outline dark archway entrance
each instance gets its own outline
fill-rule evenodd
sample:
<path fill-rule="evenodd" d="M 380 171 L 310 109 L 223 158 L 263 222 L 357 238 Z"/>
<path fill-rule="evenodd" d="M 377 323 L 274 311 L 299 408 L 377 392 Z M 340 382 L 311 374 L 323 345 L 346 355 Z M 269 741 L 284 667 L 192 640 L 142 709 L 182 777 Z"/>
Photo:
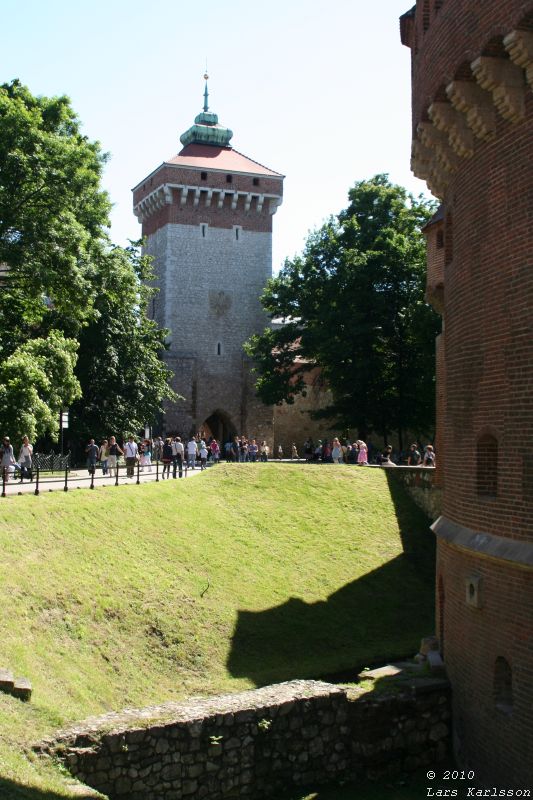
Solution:
<path fill-rule="evenodd" d="M 228 441 L 233 439 L 237 432 L 235 427 L 231 421 L 230 417 L 224 412 L 220 410 L 216 410 L 211 415 L 201 426 L 201 430 L 206 437 L 213 436 L 222 446 Z"/>

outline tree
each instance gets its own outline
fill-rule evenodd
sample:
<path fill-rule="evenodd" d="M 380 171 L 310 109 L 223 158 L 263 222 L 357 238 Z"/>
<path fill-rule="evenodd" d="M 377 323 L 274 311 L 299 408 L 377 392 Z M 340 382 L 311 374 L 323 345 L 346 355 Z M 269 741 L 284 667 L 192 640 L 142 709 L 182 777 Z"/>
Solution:
<path fill-rule="evenodd" d="M 146 314 L 147 304 L 155 291 L 146 284 L 152 279 L 151 259 L 139 255 L 139 242 L 127 249 L 116 247 L 106 254 L 98 270 L 99 291 L 94 305 L 95 319 L 82 329 L 80 336 L 80 352 L 76 372 L 82 388 L 82 396 L 71 409 L 71 424 L 70 433 L 78 438 L 94 437 L 101 438 L 114 433 L 118 435 L 135 432 L 154 421 L 162 409 L 162 400 L 178 398 L 168 384 L 172 374 L 160 358 L 160 353 L 164 350 L 167 331 L 160 329 Z"/>
<path fill-rule="evenodd" d="M 110 202 L 100 183 L 105 157 L 99 145 L 82 135 L 79 122 L 67 98 L 34 97 L 18 80 L 0 87 L 0 262 L 2 269 L 0 300 L 0 378 L 2 382 L 0 422 L 10 435 L 57 436 L 59 408 L 75 401 L 73 420 L 80 435 L 136 430 L 157 413 L 164 398 L 174 396 L 168 385 L 170 374 L 159 359 L 166 335 L 145 315 L 150 292 L 141 282 L 150 278 L 148 264 L 134 249 L 113 248 L 108 235 Z"/>
<path fill-rule="evenodd" d="M 51 98 L 35 97 L 18 80 L 0 87 L 0 262 L 9 265 L 9 285 L 0 298 L 0 326 L 11 335 L 1 341 L 3 351 L 13 351 L 19 336 L 27 337 L 42 320 L 50 306 L 69 323 L 69 327 L 77 332 L 91 315 L 94 298 L 93 278 L 95 257 L 108 243 L 106 228 L 109 223 L 110 201 L 99 185 L 105 158 L 97 142 L 91 142 L 81 134 L 79 122 L 66 97 Z"/>
<path fill-rule="evenodd" d="M 74 374 L 78 344 L 73 339 L 65 339 L 58 331 L 54 331 L 45 339 L 39 338 L 31 340 L 20 346 L 6 359 L 0 363 L 0 429 L 8 432 L 17 441 L 27 434 L 33 442 L 38 437 L 48 434 L 56 436 L 59 428 L 59 416 L 61 408 L 70 404 L 81 394 L 80 385 Z"/>
<path fill-rule="evenodd" d="M 434 341 L 438 326 L 438 317 L 424 301 L 425 273 L 425 244 L 420 229 L 434 211 L 432 203 L 411 196 L 401 187 L 390 183 L 386 175 L 376 175 L 370 180 L 357 182 L 350 191 L 348 207 L 309 236 L 302 255 L 286 261 L 279 275 L 269 282 L 262 299 L 265 308 L 272 318 L 280 317 L 285 321 L 282 326 L 251 338 L 246 350 L 256 362 L 259 376 L 256 384 L 258 395 L 267 403 L 293 402 L 298 393 L 305 392 L 304 373 L 312 367 L 320 366 L 333 396 L 333 404 L 316 415 L 329 417 L 333 424 L 346 428 L 356 427 L 364 438 L 374 431 L 386 437 L 393 431 L 398 431 L 401 447 L 404 430 L 430 431 L 434 418 Z"/>

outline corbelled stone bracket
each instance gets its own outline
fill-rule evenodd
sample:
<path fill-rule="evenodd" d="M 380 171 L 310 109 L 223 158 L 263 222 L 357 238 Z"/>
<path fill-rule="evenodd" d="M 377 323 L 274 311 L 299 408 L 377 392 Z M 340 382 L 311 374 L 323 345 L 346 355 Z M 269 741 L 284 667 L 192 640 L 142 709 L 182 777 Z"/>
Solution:
<path fill-rule="evenodd" d="M 509 54 L 511 59 L 515 65 L 525 70 L 526 78 L 531 87 L 533 87 L 533 33 L 528 31 L 520 30 L 516 30 L 510 32 L 503 40 L 504 46 Z"/>
<path fill-rule="evenodd" d="M 495 106 L 503 118 L 513 122 L 519 122 L 525 118 L 525 81 L 522 69 L 507 59 L 481 56 L 471 63 L 471 69 L 481 88 L 491 92 Z"/>
<path fill-rule="evenodd" d="M 494 138 L 496 131 L 496 117 L 494 107 L 489 93 L 473 82 L 469 81 L 452 81 L 446 88 L 446 93 L 455 109 L 465 115 L 467 125 L 479 139 L 488 141 Z"/>

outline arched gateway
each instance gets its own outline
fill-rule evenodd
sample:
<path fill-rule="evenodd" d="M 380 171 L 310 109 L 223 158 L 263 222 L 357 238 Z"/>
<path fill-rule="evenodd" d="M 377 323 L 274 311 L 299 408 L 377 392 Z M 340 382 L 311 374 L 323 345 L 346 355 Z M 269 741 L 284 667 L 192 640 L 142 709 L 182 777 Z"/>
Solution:
<path fill-rule="evenodd" d="M 223 444 L 237 435 L 237 431 L 228 414 L 223 411 L 215 410 L 199 429 L 206 437 L 213 436 L 219 443 Z"/>

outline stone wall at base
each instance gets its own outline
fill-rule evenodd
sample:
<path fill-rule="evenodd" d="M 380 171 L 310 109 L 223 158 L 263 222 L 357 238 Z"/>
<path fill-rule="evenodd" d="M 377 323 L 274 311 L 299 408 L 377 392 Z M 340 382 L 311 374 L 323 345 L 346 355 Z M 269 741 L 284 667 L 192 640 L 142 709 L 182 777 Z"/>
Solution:
<path fill-rule="evenodd" d="M 450 702 L 446 681 L 437 681 L 422 690 L 412 687 L 400 695 L 351 699 L 344 688 L 317 681 L 293 681 L 256 690 L 186 703 L 176 703 L 93 718 L 35 746 L 35 751 L 60 758 L 75 777 L 115 800 L 203 800 L 221 800 L 238 797 L 250 800 L 279 796 L 281 790 L 412 771 L 422 764 L 433 764 L 445 756 L 449 733 Z"/>
<path fill-rule="evenodd" d="M 388 472 L 393 478 L 404 485 L 408 492 L 417 504 L 433 522 L 442 514 L 442 489 L 438 483 L 436 470 L 433 468 L 409 466 L 399 466 L 388 470 Z"/>

